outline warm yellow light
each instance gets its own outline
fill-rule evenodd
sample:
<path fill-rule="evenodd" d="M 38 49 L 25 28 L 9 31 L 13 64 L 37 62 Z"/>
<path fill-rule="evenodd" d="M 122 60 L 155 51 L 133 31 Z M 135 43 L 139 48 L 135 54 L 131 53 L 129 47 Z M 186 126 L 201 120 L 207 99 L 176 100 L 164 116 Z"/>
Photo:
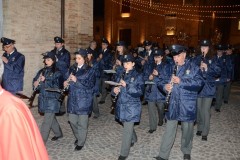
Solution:
<path fill-rule="evenodd" d="M 166 36 L 167 35 L 175 35 L 175 31 L 173 30 L 167 30 Z"/>
<path fill-rule="evenodd" d="M 121 17 L 123 18 L 127 18 L 130 17 L 130 13 L 121 13 Z"/>

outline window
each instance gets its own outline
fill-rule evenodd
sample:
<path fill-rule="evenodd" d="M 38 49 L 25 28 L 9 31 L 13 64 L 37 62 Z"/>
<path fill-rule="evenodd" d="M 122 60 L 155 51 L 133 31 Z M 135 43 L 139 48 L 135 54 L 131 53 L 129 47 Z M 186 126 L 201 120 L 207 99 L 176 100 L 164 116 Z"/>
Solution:
<path fill-rule="evenodd" d="M 238 21 L 238 30 L 240 30 L 240 18 Z"/>
<path fill-rule="evenodd" d="M 166 35 L 175 35 L 176 29 L 176 19 L 177 21 L 176 17 L 177 18 L 175 13 L 171 13 L 169 14 L 165 14 L 165 25 Z"/>
<path fill-rule="evenodd" d="M 121 13 L 121 17 L 124 18 L 130 17 L 130 4 L 131 6 L 130 1 L 124 0 L 122 0 Z"/>

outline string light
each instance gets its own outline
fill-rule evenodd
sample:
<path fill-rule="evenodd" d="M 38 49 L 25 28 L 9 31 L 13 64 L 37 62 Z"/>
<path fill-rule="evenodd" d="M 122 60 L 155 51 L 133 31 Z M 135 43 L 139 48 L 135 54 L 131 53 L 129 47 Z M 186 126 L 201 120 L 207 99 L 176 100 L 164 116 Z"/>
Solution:
<path fill-rule="evenodd" d="M 133 6 L 131 4 L 130 6 L 123 4 L 122 3 L 115 0 L 110 0 L 113 2 L 119 5 L 124 5 L 122 6 L 131 7 L 129 8 L 133 9 L 143 12 L 151 14 L 160 16 L 164 17 L 166 15 L 164 14 L 160 14 L 155 12 L 151 12 L 145 9 L 141 9 Z M 175 17 L 180 20 L 194 21 L 198 21 L 203 22 L 203 20 L 195 19 L 187 18 Z"/>
<path fill-rule="evenodd" d="M 154 4 L 146 2 L 147 1 L 137 0 L 124 0 L 131 3 L 132 4 L 134 4 L 140 7 L 146 8 L 148 9 L 152 9 L 163 12 L 169 12 L 170 9 L 171 12 L 175 12 L 177 14 L 188 16 L 196 17 L 211 18 L 212 18 L 212 16 L 202 15 L 197 14 L 196 16 L 196 14 L 184 13 L 176 11 L 174 10 L 180 10 L 192 12 L 192 10 L 184 9 L 177 8 L 179 9 L 177 9 L 169 7 L 167 6 L 162 8 L 166 8 L 169 10 L 157 8 L 155 4 L 154 2 Z M 234 19 L 238 17 L 222 16 L 217 16 L 214 18 L 223 19 Z M 218 12 L 212 11 L 211 10 L 211 14 L 213 12 L 217 13 Z M 127 7 L 132 7 L 131 5 Z M 240 14 L 240 11 L 236 11 L 239 12 Z M 197 11 L 196 9 L 195 11 Z"/>

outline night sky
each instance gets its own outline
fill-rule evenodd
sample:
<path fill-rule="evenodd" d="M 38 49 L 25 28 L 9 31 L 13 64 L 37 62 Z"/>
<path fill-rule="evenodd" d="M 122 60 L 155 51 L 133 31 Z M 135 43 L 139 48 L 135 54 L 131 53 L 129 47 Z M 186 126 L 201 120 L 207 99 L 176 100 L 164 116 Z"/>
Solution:
<path fill-rule="evenodd" d="M 103 17 L 104 15 L 104 0 L 95 0 L 93 1 L 94 3 L 94 7 L 93 8 L 94 12 L 94 16 L 99 17 L 97 16 Z"/>

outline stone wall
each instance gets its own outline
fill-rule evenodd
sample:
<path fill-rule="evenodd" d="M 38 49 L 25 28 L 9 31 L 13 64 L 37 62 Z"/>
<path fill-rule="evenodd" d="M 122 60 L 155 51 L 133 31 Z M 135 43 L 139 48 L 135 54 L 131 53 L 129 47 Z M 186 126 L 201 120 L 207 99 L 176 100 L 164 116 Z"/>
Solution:
<path fill-rule="evenodd" d="M 61 36 L 61 0 L 40 0 L 42 1 L 34 0 L 3 0 L 3 36 L 6 37 L 11 38 L 16 40 L 16 47 L 18 51 L 24 54 L 26 58 L 25 68 L 24 87 L 24 92 L 26 95 L 30 95 L 32 91 L 32 80 L 38 70 L 43 66 L 41 53 L 51 50 L 54 46 L 53 38 L 56 36 Z M 86 47 L 93 36 L 92 30 L 93 22 L 93 0 L 65 0 L 65 33 L 63 37 L 65 40 L 65 44 L 66 48 L 70 50 L 70 52 L 74 52 L 77 47 Z"/>

